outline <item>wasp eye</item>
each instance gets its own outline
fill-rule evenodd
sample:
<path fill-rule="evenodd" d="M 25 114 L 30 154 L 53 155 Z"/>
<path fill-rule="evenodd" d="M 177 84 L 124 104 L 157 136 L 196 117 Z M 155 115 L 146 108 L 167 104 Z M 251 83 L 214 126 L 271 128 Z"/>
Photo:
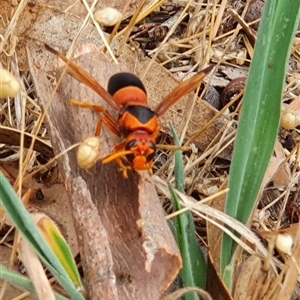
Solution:
<path fill-rule="evenodd" d="M 126 143 L 125 150 L 129 150 L 133 147 L 136 147 L 138 143 L 136 139 L 134 139 L 130 140 L 127 144 Z"/>
<path fill-rule="evenodd" d="M 138 143 L 136 139 L 134 139 L 130 140 L 127 144 L 126 143 L 125 150 L 131 150 L 131 148 L 136 147 Z M 133 162 L 135 155 L 133 154 L 127 154 L 126 156 L 127 160 L 131 163 L 133 163 Z"/>
<path fill-rule="evenodd" d="M 148 144 L 150 149 L 153 150 L 148 156 L 147 154 L 147 160 L 148 162 L 152 161 L 156 152 L 156 146 L 154 142 L 150 141 L 149 142 Z"/>
<path fill-rule="evenodd" d="M 149 141 L 149 148 L 153 150 L 154 150 L 155 153 L 156 150 L 156 146 L 154 142 L 153 141 Z"/>

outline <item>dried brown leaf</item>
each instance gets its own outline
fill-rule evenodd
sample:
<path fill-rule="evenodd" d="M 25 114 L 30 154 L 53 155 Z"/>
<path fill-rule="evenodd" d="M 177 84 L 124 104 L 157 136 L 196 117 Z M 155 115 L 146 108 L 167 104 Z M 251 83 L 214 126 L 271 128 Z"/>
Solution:
<path fill-rule="evenodd" d="M 39 299 L 52 300 L 56 300 L 51 286 L 48 280 L 47 276 L 39 259 L 36 253 L 23 236 L 19 236 L 18 243 L 18 258 L 22 261 L 31 280 L 34 286 Z"/>
<path fill-rule="evenodd" d="M 295 288 L 298 278 L 299 274 L 300 252 L 300 245 L 298 241 L 294 247 L 292 252 L 292 256 L 291 256 L 286 260 L 285 265 L 287 266 L 286 271 L 286 272 L 282 286 L 277 297 L 279 297 L 276 299 L 291 299 L 292 296 L 295 290 Z M 298 236 L 297 241 L 299 237 L 299 224 L 298 227 L 298 233 L 297 231 Z"/>
<path fill-rule="evenodd" d="M 247 300 L 258 299 L 269 299 L 269 296 L 265 298 L 266 294 L 271 291 L 273 283 L 275 282 L 276 275 L 272 269 L 267 270 L 263 270 L 263 264 L 259 257 L 255 256 L 249 256 L 240 266 L 240 268 L 236 275 L 235 285 L 234 290 L 234 299 L 243 299 Z M 278 293 L 279 286 L 274 287 Z"/>
<path fill-rule="evenodd" d="M 208 257 L 207 272 L 207 281 L 206 288 L 209 293 L 214 300 L 233 300 L 233 299 L 230 294 L 220 276 L 219 272 L 217 272 L 215 267 L 217 263 L 213 261 L 211 256 L 209 253 Z"/>
<path fill-rule="evenodd" d="M 12 146 L 16 146 L 20 145 L 20 141 L 21 133 L 20 131 L 16 129 L 3 126 L 0 125 L 0 143 L 1 143 Z M 43 155 L 48 158 L 53 157 L 54 154 L 52 149 L 51 146 L 41 139 L 37 138 L 34 145 L 34 149 Z M 25 148 L 29 148 L 32 140 L 32 135 L 28 133 L 24 132 L 24 146 Z"/>

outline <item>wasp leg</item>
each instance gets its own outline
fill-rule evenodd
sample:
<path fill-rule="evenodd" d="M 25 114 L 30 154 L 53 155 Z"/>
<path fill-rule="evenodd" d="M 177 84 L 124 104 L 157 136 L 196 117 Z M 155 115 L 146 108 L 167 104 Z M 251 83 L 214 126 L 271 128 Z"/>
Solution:
<path fill-rule="evenodd" d="M 133 169 L 129 166 L 124 165 L 121 158 L 129 154 L 132 154 L 132 151 L 128 150 L 124 150 L 125 145 L 126 143 L 124 142 L 114 147 L 112 154 L 109 155 L 102 159 L 102 163 L 106 164 L 114 160 L 118 165 L 121 168 L 119 169 L 122 173 L 124 178 L 128 178 L 127 171 Z"/>
<path fill-rule="evenodd" d="M 104 116 L 100 118 L 96 126 L 95 132 L 95 136 L 99 135 L 101 131 L 102 123 L 104 123 L 109 130 L 113 133 L 118 136 L 121 136 L 119 131 L 117 128 L 117 122 L 114 118 L 106 109 L 101 106 L 95 105 L 91 103 L 87 102 L 82 102 L 74 99 L 70 99 L 69 102 L 73 104 L 84 108 L 88 108 L 92 109 L 97 112 L 103 113 Z"/>
<path fill-rule="evenodd" d="M 148 168 L 147 170 L 150 175 L 153 175 L 153 162 L 152 161 L 147 164 Z"/>
<path fill-rule="evenodd" d="M 105 117 L 101 117 L 97 123 L 95 131 L 95 136 L 101 135 L 100 134 L 102 126 L 102 123 L 106 125 L 106 126 L 111 132 L 120 137 L 121 136 L 119 132 L 114 126 L 114 125 L 110 123 L 108 119 Z"/>
<path fill-rule="evenodd" d="M 127 171 L 127 170 L 131 170 L 131 167 L 129 166 L 124 165 L 122 161 L 121 156 L 124 154 L 120 152 L 119 153 L 115 153 L 105 157 L 105 158 L 102 159 L 102 163 L 104 164 L 108 163 L 113 160 L 117 163 L 119 167 L 119 171 L 122 172 L 124 178 L 128 178 Z"/>
<path fill-rule="evenodd" d="M 127 171 L 132 169 L 131 168 L 130 166 L 125 166 L 122 161 L 121 158 L 118 158 L 114 161 L 119 165 L 119 169 L 118 169 L 121 173 L 122 171 L 122 174 L 124 178 L 128 178 Z"/>

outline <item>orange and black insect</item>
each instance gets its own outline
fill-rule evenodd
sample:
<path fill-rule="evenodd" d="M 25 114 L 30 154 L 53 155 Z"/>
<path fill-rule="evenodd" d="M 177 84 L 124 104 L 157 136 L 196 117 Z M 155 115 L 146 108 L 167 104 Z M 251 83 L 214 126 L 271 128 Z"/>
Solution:
<path fill-rule="evenodd" d="M 70 102 L 79 106 L 92 109 L 104 115 L 100 118 L 96 127 L 95 135 L 100 135 L 102 123 L 106 125 L 113 133 L 123 138 L 123 141 L 115 147 L 112 154 L 102 159 L 102 163 L 107 163 L 114 160 L 121 168 L 124 177 L 127 177 L 127 169 L 142 170 L 147 170 L 152 173 L 153 158 L 156 151 L 156 139 L 160 130 L 159 117 L 165 113 L 170 107 L 183 96 L 195 89 L 206 75 L 212 70 L 213 66 L 210 66 L 181 83 L 155 107 L 154 111 L 148 107 L 146 90 L 140 79 L 131 73 L 118 73 L 114 75 L 109 79 L 107 91 L 89 74 L 81 68 L 67 59 L 64 55 L 46 45 L 47 49 L 58 56 L 68 64 L 67 72 L 73 77 L 85 84 L 93 90 L 105 100 L 112 108 L 118 110 L 119 114 L 117 120 L 103 107 L 89 103 L 72 100 Z M 124 165 L 123 161 L 125 159 L 130 166 Z"/>

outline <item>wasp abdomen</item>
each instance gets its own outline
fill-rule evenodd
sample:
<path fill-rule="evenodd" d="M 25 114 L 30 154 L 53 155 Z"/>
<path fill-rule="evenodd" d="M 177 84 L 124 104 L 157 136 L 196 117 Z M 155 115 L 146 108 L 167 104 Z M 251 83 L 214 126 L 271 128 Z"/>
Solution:
<path fill-rule="evenodd" d="M 109 80 L 107 89 L 109 93 L 113 96 L 118 91 L 123 88 L 131 86 L 140 88 L 146 95 L 146 90 L 142 82 L 138 77 L 133 74 L 125 72 L 121 72 L 123 73 L 118 73 L 112 76 Z"/>

